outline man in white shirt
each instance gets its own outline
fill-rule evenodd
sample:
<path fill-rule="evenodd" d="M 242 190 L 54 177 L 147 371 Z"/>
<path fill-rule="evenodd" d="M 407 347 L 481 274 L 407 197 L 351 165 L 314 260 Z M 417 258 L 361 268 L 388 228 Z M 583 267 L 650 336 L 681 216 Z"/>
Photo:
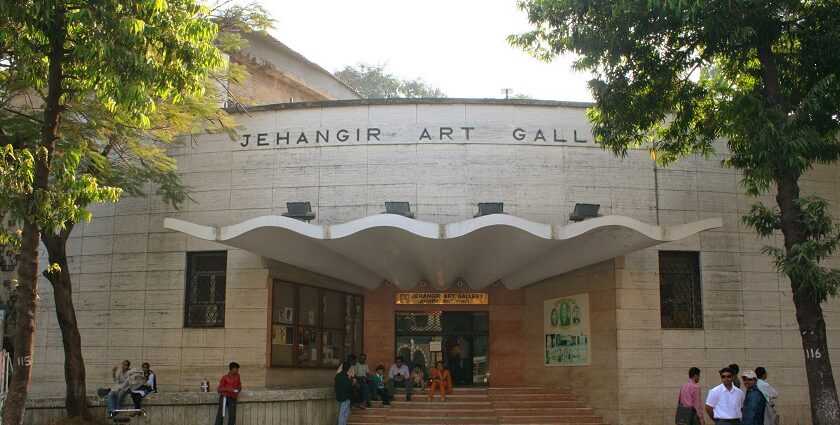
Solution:
<path fill-rule="evenodd" d="M 401 386 L 405 388 L 406 397 L 406 401 L 411 401 L 412 387 L 410 380 L 410 372 L 407 366 L 403 363 L 403 359 L 400 355 L 395 358 L 395 363 L 390 368 L 388 376 L 388 390 L 392 397 L 395 395 L 395 386 Z"/>
<path fill-rule="evenodd" d="M 356 391 L 356 396 L 354 401 L 357 405 L 357 407 L 362 407 L 361 402 L 363 400 L 367 408 L 371 407 L 371 390 L 370 386 L 371 382 L 371 375 L 369 367 L 366 363 L 366 354 L 362 353 L 358 358 L 358 362 L 351 369 L 351 373 L 355 381 L 354 383 L 354 387 Z"/>
<path fill-rule="evenodd" d="M 765 413 L 764 423 L 770 425 L 777 425 L 779 422 L 779 416 L 775 409 L 775 402 L 779 395 L 777 391 L 766 381 L 767 377 L 767 370 L 763 367 L 759 367 L 755 369 L 758 379 L 757 384 L 758 388 L 765 397 L 767 402 Z"/>
<path fill-rule="evenodd" d="M 722 383 L 708 391 L 705 409 L 709 417 L 713 419 L 715 425 L 740 425 L 741 412 L 745 396 L 743 391 L 733 385 L 733 380 L 735 373 L 731 368 L 725 367 L 719 371 Z"/>

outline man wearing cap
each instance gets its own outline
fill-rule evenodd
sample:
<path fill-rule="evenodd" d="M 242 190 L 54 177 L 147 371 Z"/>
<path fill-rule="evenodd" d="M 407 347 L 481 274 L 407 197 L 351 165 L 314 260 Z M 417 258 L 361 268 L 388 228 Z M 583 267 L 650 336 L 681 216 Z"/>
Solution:
<path fill-rule="evenodd" d="M 707 397 L 705 409 L 708 416 L 712 418 L 715 425 L 741 425 L 740 421 L 742 414 L 741 410 L 744 402 L 744 393 L 739 389 L 733 385 L 734 371 L 727 366 L 719 371 L 722 383 L 710 390 Z"/>
<path fill-rule="evenodd" d="M 746 391 L 743 406 L 741 421 L 741 425 L 763 425 L 766 403 L 766 399 L 757 386 L 757 375 L 751 370 L 745 370 L 741 375 L 743 385 Z"/>

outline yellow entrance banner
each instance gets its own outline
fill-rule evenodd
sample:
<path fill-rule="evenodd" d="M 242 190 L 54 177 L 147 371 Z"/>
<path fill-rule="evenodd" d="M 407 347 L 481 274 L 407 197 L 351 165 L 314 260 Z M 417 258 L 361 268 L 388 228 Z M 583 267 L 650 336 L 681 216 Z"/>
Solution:
<path fill-rule="evenodd" d="M 396 304 L 457 304 L 461 305 L 466 304 L 489 304 L 489 298 L 487 293 L 398 293 L 396 296 Z"/>

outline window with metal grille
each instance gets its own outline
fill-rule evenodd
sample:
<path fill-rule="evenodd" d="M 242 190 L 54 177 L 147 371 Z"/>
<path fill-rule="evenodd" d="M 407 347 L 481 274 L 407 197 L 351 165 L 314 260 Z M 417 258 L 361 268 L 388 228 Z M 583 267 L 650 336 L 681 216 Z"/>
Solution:
<path fill-rule="evenodd" d="M 683 251 L 659 251 L 660 288 L 661 326 L 664 329 L 703 329 L 703 315 L 701 295 L 702 291 L 701 284 L 699 252 Z"/>
<path fill-rule="evenodd" d="M 184 327 L 224 327 L 225 294 L 226 280 L 226 251 L 211 251 L 207 252 L 187 252 L 186 284 L 184 322 Z"/>

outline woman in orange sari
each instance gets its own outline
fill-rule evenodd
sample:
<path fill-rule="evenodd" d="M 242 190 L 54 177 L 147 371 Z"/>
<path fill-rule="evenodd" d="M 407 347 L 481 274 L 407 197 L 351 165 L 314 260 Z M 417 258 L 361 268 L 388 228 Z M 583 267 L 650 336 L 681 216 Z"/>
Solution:
<path fill-rule="evenodd" d="M 445 369 L 442 361 L 437 361 L 435 369 L 432 370 L 431 377 L 431 386 L 429 392 L 429 401 L 433 401 L 433 395 L 437 389 L 440 393 L 441 401 L 446 401 L 446 394 L 452 393 L 452 382 L 449 370 Z"/>

